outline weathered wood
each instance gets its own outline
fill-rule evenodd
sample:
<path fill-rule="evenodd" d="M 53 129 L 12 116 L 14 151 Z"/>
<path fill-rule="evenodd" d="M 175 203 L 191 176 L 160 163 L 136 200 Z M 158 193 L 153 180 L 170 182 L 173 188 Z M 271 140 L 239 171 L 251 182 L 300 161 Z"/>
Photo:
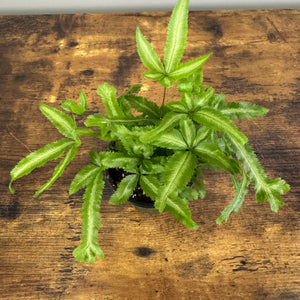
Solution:
<path fill-rule="evenodd" d="M 99 83 L 108 82 L 115 85 L 120 93 L 133 83 L 144 83 L 143 95 L 160 102 L 163 89 L 140 76 L 144 70 L 137 55 L 135 41 L 135 30 L 138 25 L 158 52 L 162 55 L 169 13 L 54 15 L 32 16 L 0 16 L 0 104 L 1 152 L 0 174 L 1 178 L 0 219 L 0 299 L 296 299 L 300 299 L 299 270 L 299 214 L 300 116 L 299 79 L 300 17 L 299 10 L 261 10 L 256 11 L 239 11 L 191 12 L 189 37 L 185 60 L 211 52 L 215 53 L 204 67 L 205 82 L 226 95 L 229 101 L 245 100 L 266 106 L 271 110 L 266 117 L 240 121 L 237 124 L 249 138 L 267 172 L 272 178 L 283 177 L 291 186 L 291 191 L 284 197 L 286 204 L 277 214 L 270 211 L 268 204 L 255 204 L 253 191 L 248 196 L 241 210 L 222 226 L 217 226 L 215 220 L 233 195 L 230 179 L 225 173 L 207 173 L 207 197 L 191 204 L 194 220 L 201 225 L 197 232 L 186 229 L 168 214 L 155 215 L 141 214 L 128 204 L 113 206 L 106 202 L 111 190 L 107 187 L 101 207 L 102 224 L 99 234 L 99 241 L 106 257 L 92 265 L 76 263 L 72 256 L 72 250 L 78 245 L 81 231 L 80 211 L 82 193 L 68 197 L 68 187 L 75 173 L 88 162 L 88 150 L 91 143 L 99 150 L 106 144 L 88 138 L 79 155 L 61 179 L 49 190 L 36 199 L 31 196 L 50 176 L 55 164 L 51 163 L 16 182 L 16 195 L 10 195 L 8 189 L 9 171 L 23 156 L 60 136 L 39 111 L 39 104 L 46 103 L 57 106 L 67 98 L 77 98 L 81 89 L 86 92 L 91 113 L 103 108 L 95 91 Z M 166 96 L 170 100 L 177 96 L 175 89 Z"/>

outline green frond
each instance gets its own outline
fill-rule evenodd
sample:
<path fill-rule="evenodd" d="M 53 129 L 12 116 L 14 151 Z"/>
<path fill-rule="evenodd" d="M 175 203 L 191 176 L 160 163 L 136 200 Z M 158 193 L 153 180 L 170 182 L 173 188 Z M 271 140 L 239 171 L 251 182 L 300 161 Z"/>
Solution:
<path fill-rule="evenodd" d="M 116 190 L 111 197 L 109 201 L 112 204 L 121 204 L 127 201 L 128 199 L 132 194 L 137 185 L 139 179 L 139 175 L 138 174 L 134 174 L 132 175 L 128 175 L 122 179 Z"/>
<path fill-rule="evenodd" d="M 190 147 L 192 146 L 196 137 L 196 129 L 194 124 L 192 120 L 190 119 L 184 119 L 186 120 L 181 120 L 179 124 L 180 126 L 180 131 L 187 146 Z"/>
<path fill-rule="evenodd" d="M 138 172 L 137 168 L 138 162 L 139 164 L 139 159 L 135 157 L 125 155 L 124 153 L 114 152 L 102 152 L 98 155 L 100 155 L 100 159 L 102 164 L 105 168 L 121 168 L 128 172 L 136 173 Z"/>
<path fill-rule="evenodd" d="M 234 212 L 238 212 L 244 201 L 245 197 L 248 192 L 248 187 L 250 183 L 250 181 L 248 177 L 244 172 L 240 182 L 233 176 L 232 177 L 232 178 L 234 182 L 235 195 L 233 199 L 227 207 L 222 211 L 221 215 L 217 218 L 216 223 L 220 225 L 223 221 L 228 221 L 230 215 L 234 210 Z"/>
<path fill-rule="evenodd" d="M 252 103 L 246 102 L 229 102 L 223 104 L 220 109 L 223 115 L 230 119 L 235 119 L 250 118 L 262 116 L 266 114 L 269 110 L 261 106 Z"/>
<path fill-rule="evenodd" d="M 156 175 L 144 175 L 144 174 L 140 176 L 140 180 L 139 183 L 144 193 L 152 199 L 154 200 L 156 197 L 158 193 L 160 185 L 160 183 Z"/>
<path fill-rule="evenodd" d="M 168 75 L 173 78 L 177 80 L 182 78 L 186 78 L 188 76 L 192 74 L 203 66 L 204 63 L 208 60 L 211 55 L 212 54 L 208 54 L 208 55 L 203 56 L 191 61 L 181 64 L 171 72 Z"/>
<path fill-rule="evenodd" d="M 62 108 L 67 111 L 71 112 L 75 114 L 82 115 L 85 113 L 88 108 L 87 105 L 86 96 L 84 92 L 82 90 L 79 97 L 79 105 L 73 100 L 72 99 L 68 99 L 64 101 L 61 105 Z"/>
<path fill-rule="evenodd" d="M 12 169 L 10 173 L 11 177 L 11 181 L 9 187 L 12 193 L 15 191 L 12 187 L 12 182 L 21 177 L 30 173 L 34 169 L 42 166 L 49 161 L 59 158 L 61 155 L 73 145 L 74 145 L 74 141 L 67 138 L 63 138 L 63 139 L 56 141 L 45 146 L 31 153 L 24 158 Z"/>
<path fill-rule="evenodd" d="M 156 199 L 155 203 L 155 207 L 161 212 L 165 209 L 168 198 L 176 191 L 181 189 L 187 185 L 191 178 L 197 165 L 197 159 L 195 155 L 189 151 L 179 151 L 170 157 L 165 167 L 165 170 L 162 175 L 162 181 L 163 185 L 159 194 Z"/>
<path fill-rule="evenodd" d="M 234 123 L 217 110 L 213 109 L 214 108 L 204 107 L 206 108 L 199 109 L 193 116 L 193 120 L 200 124 L 201 124 L 207 127 L 218 131 L 227 133 L 236 141 L 242 145 L 244 145 L 248 140 L 248 138 L 240 131 L 238 129 Z"/>
<path fill-rule="evenodd" d="M 82 236 L 80 245 L 72 252 L 76 260 L 80 262 L 86 261 L 89 263 L 93 263 L 97 257 L 102 259 L 104 256 L 103 252 L 100 248 L 98 242 L 98 232 L 100 225 L 100 206 L 104 185 L 103 176 L 102 172 L 97 172 L 94 176 L 89 182 L 87 186 L 83 197 L 84 201 L 82 207 L 81 215 L 82 221 Z"/>
<path fill-rule="evenodd" d="M 178 198 L 172 199 L 169 198 L 166 205 L 165 210 L 172 214 L 176 219 L 188 228 L 191 229 L 195 230 L 199 228 L 199 226 L 192 220 L 191 216 L 191 212 L 189 208 L 189 201 L 184 198 Z"/>
<path fill-rule="evenodd" d="M 164 71 L 164 67 L 156 52 L 154 50 L 151 45 L 143 35 L 140 29 L 138 27 L 136 30 L 136 37 L 137 47 L 138 53 L 143 64 L 150 70 L 154 72 L 162 73 L 163 75 Z"/>
<path fill-rule="evenodd" d="M 249 174 L 251 181 L 255 183 L 256 201 L 259 202 L 264 203 L 266 199 L 270 203 L 271 211 L 277 212 L 278 210 L 284 203 L 281 197 L 281 195 L 289 191 L 290 187 L 283 179 L 279 178 L 272 180 L 267 177 L 250 144 L 242 145 L 234 140 L 229 138 L 228 135 L 224 135 L 225 140 L 233 152 L 235 152 L 239 160 L 243 162 L 244 170 Z"/>
<path fill-rule="evenodd" d="M 217 144 L 215 144 L 207 142 L 202 142 L 197 146 L 193 148 L 193 152 L 197 155 L 202 162 L 206 162 L 211 163 L 220 167 L 224 170 L 229 172 L 232 174 L 240 173 L 241 169 L 237 161 L 236 161 L 228 156 L 225 155 L 219 148 Z"/>
<path fill-rule="evenodd" d="M 159 138 L 151 142 L 155 145 L 157 146 L 162 147 L 169 149 L 176 150 L 184 150 L 188 148 L 188 146 L 179 130 L 175 129 L 172 130 L 161 134 Z"/>
<path fill-rule="evenodd" d="M 60 133 L 66 137 L 73 139 L 76 139 L 77 135 L 76 134 L 76 127 L 77 129 L 76 123 L 70 116 L 59 110 L 53 107 L 48 106 L 48 105 L 43 104 L 39 106 L 41 111 L 57 129 Z"/>
<path fill-rule="evenodd" d="M 188 29 L 188 14 L 189 0 L 179 0 L 175 6 L 172 13 L 168 26 L 168 30 L 165 48 L 164 49 L 164 59 L 165 69 L 168 74 L 172 72 L 176 68 L 180 62 L 184 51 L 186 46 Z"/>
<path fill-rule="evenodd" d="M 175 113 L 173 112 L 168 112 L 164 117 L 156 128 L 141 136 L 140 139 L 143 142 L 147 143 L 152 141 L 156 139 L 162 135 L 165 132 L 172 129 L 173 128 L 178 124 L 180 120 L 186 118 L 186 114 Z"/>
<path fill-rule="evenodd" d="M 119 105 L 116 96 L 116 91 L 115 87 L 112 86 L 107 83 L 102 84 L 104 85 L 99 85 L 97 89 L 97 94 L 101 96 L 103 104 L 104 104 L 108 118 L 124 118 L 124 114 Z"/>
<path fill-rule="evenodd" d="M 79 171 L 74 178 L 71 183 L 69 191 L 69 195 L 71 195 L 75 193 L 79 190 L 82 189 L 88 185 L 95 177 L 97 173 L 101 172 L 101 168 L 92 164 L 89 164 Z"/>
<path fill-rule="evenodd" d="M 160 109 L 158 105 L 154 102 L 150 101 L 149 102 L 146 98 L 138 96 L 133 95 L 129 95 L 125 97 L 125 98 L 136 111 L 143 113 L 144 116 L 148 116 L 151 118 L 155 119 L 159 119 L 160 117 Z"/>
<path fill-rule="evenodd" d="M 78 151 L 78 146 L 76 146 L 74 145 L 68 152 L 66 155 L 60 162 L 56 167 L 51 178 L 34 194 L 34 197 L 38 197 L 41 193 L 49 188 L 63 173 L 65 169 L 73 159 L 74 158 Z"/>

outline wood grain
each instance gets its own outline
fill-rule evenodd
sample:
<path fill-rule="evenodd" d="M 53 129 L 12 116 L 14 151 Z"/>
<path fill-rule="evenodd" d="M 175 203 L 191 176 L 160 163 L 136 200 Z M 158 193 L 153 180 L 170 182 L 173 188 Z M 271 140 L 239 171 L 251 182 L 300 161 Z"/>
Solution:
<path fill-rule="evenodd" d="M 88 151 L 91 146 L 99 150 L 106 146 L 104 142 L 86 139 L 81 152 L 62 177 L 52 188 L 37 199 L 32 198 L 33 192 L 50 177 L 55 163 L 50 163 L 15 183 L 16 195 L 8 193 L 9 172 L 20 159 L 32 151 L 60 137 L 50 123 L 43 117 L 38 108 L 42 102 L 58 107 L 66 98 L 76 99 L 82 89 L 87 95 L 90 113 L 104 110 L 96 93 L 97 85 L 106 82 L 115 85 L 120 93 L 135 82 L 144 84 L 142 95 L 160 103 L 163 89 L 143 78 L 141 74 L 145 71 L 137 55 L 135 41 L 135 30 L 138 25 L 158 52 L 162 56 L 169 13 L 44 15 L 38 16 L 0 16 L 0 123 L 1 133 L 0 174 L 1 178 L 0 221 L 0 299 L 300 299 L 299 225 L 300 105 L 300 10 L 255 10 L 251 11 L 220 11 L 190 12 L 189 34 L 185 60 L 214 52 L 204 69 L 205 82 L 215 88 L 217 93 L 225 92 L 228 101 L 247 101 L 265 106 L 271 110 L 266 117 L 240 121 L 236 124 L 246 133 L 270 178 L 283 177 L 291 186 L 291 191 L 284 197 L 286 205 L 276 214 L 270 211 L 268 204 L 256 204 L 252 190 L 238 214 L 234 214 L 226 224 L 217 227 L 215 220 L 232 198 L 233 192 L 228 174 L 206 172 L 207 195 L 205 200 L 195 201 L 191 205 L 194 220 L 201 226 L 197 231 L 188 230 L 167 214 L 156 215 L 142 214 L 128 204 L 113 206 L 107 202 L 112 189 L 106 187 L 101 209 L 102 224 L 99 234 L 99 242 L 106 258 L 92 265 L 76 263 L 71 253 L 79 243 L 81 231 L 80 213 L 82 193 L 68 197 L 68 186 L 78 170 L 88 162 Z M 167 94 L 167 100 L 176 99 L 177 94 L 175 90 Z"/>

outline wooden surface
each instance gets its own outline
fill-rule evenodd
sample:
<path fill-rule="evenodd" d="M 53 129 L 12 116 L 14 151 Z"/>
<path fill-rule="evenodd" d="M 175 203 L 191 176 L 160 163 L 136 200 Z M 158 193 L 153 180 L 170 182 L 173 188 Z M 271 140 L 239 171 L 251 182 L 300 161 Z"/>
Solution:
<path fill-rule="evenodd" d="M 209 53 L 215 53 L 204 66 L 205 83 L 226 94 L 228 101 L 248 101 L 265 106 L 271 110 L 266 117 L 240 121 L 236 124 L 246 133 L 270 178 L 283 177 L 291 186 L 291 191 L 284 197 L 286 205 L 276 214 L 270 211 L 269 204 L 256 204 L 252 190 L 239 213 L 233 215 L 227 223 L 217 227 L 215 220 L 234 195 L 229 176 L 222 172 L 215 174 L 206 171 L 207 193 L 206 199 L 193 202 L 191 206 L 194 220 L 201 226 L 197 231 L 188 230 L 168 214 L 152 215 L 139 213 L 130 205 L 112 206 L 107 201 L 111 191 L 107 186 L 101 208 L 102 225 L 99 234 L 99 242 L 106 256 L 92 265 L 76 263 L 71 252 L 79 243 L 81 231 L 80 209 L 82 192 L 69 198 L 67 189 L 75 173 L 89 161 L 88 154 L 91 145 L 99 150 L 106 144 L 87 138 L 80 153 L 61 179 L 49 190 L 36 199 L 32 198 L 33 192 L 51 176 L 55 163 L 51 163 L 16 182 L 16 195 L 10 195 L 8 190 L 9 172 L 20 158 L 61 136 L 38 110 L 39 104 L 46 103 L 56 107 L 67 98 L 77 98 L 81 89 L 86 92 L 91 113 L 103 109 L 96 92 L 97 85 L 107 82 L 115 85 L 120 93 L 132 84 L 144 83 L 142 95 L 161 102 L 163 88 L 143 78 L 141 74 L 145 71 L 137 55 L 135 41 L 135 30 L 138 25 L 161 56 L 170 13 L 53 15 L 33 16 L 0 16 L 0 122 L 1 130 L 0 177 L 0 299 L 229 299 L 300 299 L 299 227 L 300 103 L 300 10 L 264 10 L 248 11 L 190 12 L 189 37 L 185 60 Z M 175 90 L 166 95 L 168 100 L 173 100 L 177 94 Z"/>

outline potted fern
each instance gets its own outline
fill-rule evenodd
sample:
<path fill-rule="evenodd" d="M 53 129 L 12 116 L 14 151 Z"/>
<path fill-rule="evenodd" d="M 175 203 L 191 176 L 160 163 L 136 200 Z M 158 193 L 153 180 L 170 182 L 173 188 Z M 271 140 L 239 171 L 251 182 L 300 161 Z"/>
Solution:
<path fill-rule="evenodd" d="M 36 197 L 51 186 L 62 174 L 68 164 L 72 161 L 79 149 L 82 136 L 93 136 L 108 142 L 113 142 L 113 149 L 100 152 L 90 151 L 91 163 L 80 170 L 71 183 L 69 192 L 70 196 L 81 189 L 85 189 L 82 208 L 82 241 L 73 253 L 77 261 L 94 262 L 96 257 L 103 258 L 103 253 L 98 244 L 98 232 L 100 221 L 100 204 L 105 183 L 104 175 L 107 170 L 123 170 L 115 191 L 110 198 L 111 204 L 121 204 L 128 200 L 137 187 L 148 197 L 158 212 L 168 211 L 181 223 L 191 229 L 197 229 L 198 225 L 192 220 L 188 202 L 206 196 L 202 169 L 209 168 L 214 170 L 220 168 L 230 173 L 236 193 L 232 201 L 222 212 L 217 220 L 218 224 L 228 220 L 230 213 L 239 210 L 248 191 L 249 184 L 253 183 L 255 187 L 255 201 L 264 203 L 266 199 L 270 204 L 271 210 L 275 212 L 284 204 L 281 195 L 289 190 L 289 185 L 281 178 L 270 180 L 265 173 L 245 135 L 239 130 L 232 120 L 262 116 L 269 111 L 265 108 L 248 102 L 226 102 L 223 94 L 216 95 L 214 89 L 203 84 L 202 65 L 210 58 L 209 54 L 185 63 L 180 62 L 186 47 L 188 27 L 188 0 L 179 0 L 174 9 L 169 23 L 163 63 L 138 27 L 136 31 L 137 50 L 141 60 L 148 71 L 143 74 L 148 79 L 159 82 L 164 88 L 163 98 L 161 106 L 137 94 L 142 86 L 138 84 L 131 87 L 119 97 L 115 88 L 107 83 L 98 86 L 97 93 L 101 96 L 107 114 L 95 113 L 86 117 L 85 128 L 78 128 L 74 116 L 86 114 L 87 102 L 84 92 L 79 95 L 79 104 L 69 98 L 60 105 L 67 113 L 44 104 L 40 105 L 40 110 L 53 124 L 64 137 L 47 145 L 23 158 L 11 171 L 10 192 L 14 192 L 12 182 L 50 161 L 62 157 L 52 176 L 34 195 Z M 182 98 L 171 101 L 166 101 L 166 91 L 175 85 Z"/>

